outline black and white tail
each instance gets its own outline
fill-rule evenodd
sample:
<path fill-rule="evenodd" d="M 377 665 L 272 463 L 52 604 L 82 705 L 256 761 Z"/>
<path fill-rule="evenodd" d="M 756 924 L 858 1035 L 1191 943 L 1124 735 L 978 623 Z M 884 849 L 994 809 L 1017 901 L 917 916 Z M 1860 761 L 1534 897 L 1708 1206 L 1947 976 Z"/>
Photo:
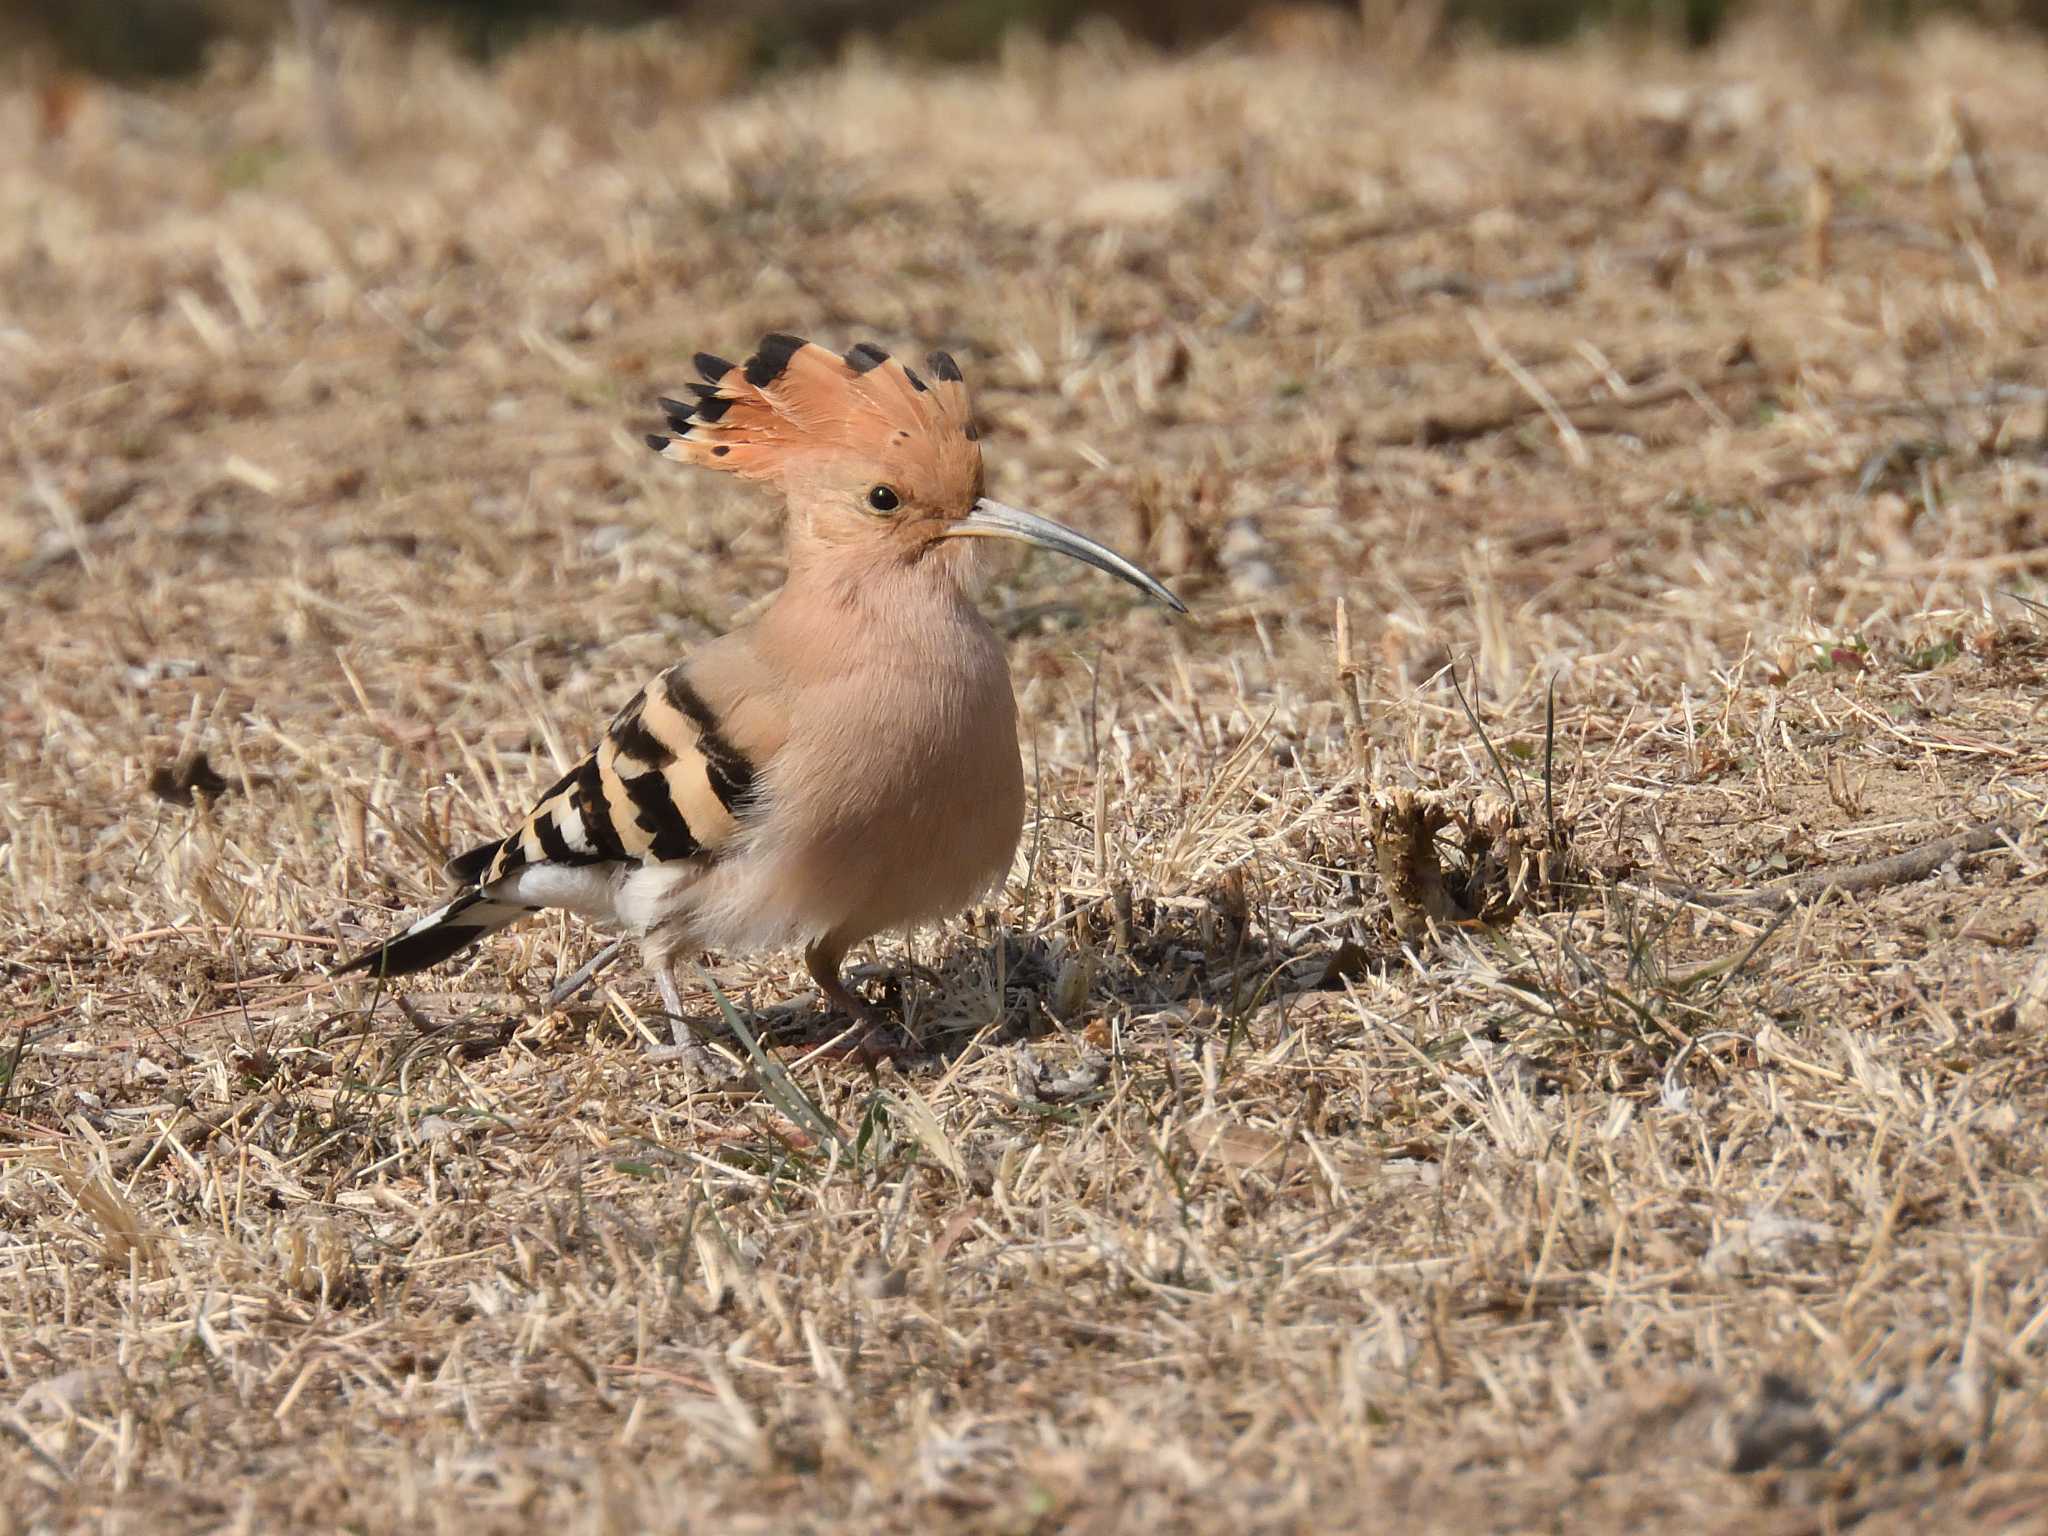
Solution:
<path fill-rule="evenodd" d="M 425 915 L 392 939 L 342 964 L 332 974 L 339 975 L 362 970 L 379 976 L 400 976 L 424 970 L 465 951 L 498 930 L 530 914 L 532 909 L 520 903 L 494 899 L 481 889 L 468 889 L 441 907 Z"/>

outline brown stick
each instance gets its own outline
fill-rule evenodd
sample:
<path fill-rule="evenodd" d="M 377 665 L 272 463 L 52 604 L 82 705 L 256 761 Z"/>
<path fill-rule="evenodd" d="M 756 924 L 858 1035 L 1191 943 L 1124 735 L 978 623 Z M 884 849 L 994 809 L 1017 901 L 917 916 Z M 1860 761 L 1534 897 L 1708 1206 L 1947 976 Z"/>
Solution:
<path fill-rule="evenodd" d="M 2009 823 L 1984 823 L 1953 836 L 1937 839 L 1880 859 L 1792 876 L 1757 890 L 1718 892 L 1659 878 L 1652 880 L 1658 892 L 1704 906 L 1717 908 L 1751 906 L 1776 909 L 1835 890 L 1852 894 L 1925 879 L 1954 859 L 1985 852 L 2016 836 Z"/>
<path fill-rule="evenodd" d="M 1755 364 L 1743 363 L 1728 368 L 1720 375 L 1700 382 L 1688 379 L 1634 389 L 1625 400 L 1607 395 L 1581 397 L 1555 403 L 1581 431 L 1605 432 L 1626 430 L 1628 413 L 1742 382 L 1754 382 L 1764 377 Z M 1507 401 L 1459 415 L 1424 413 L 1418 419 L 1401 421 L 1376 435 L 1374 441 L 1387 446 L 1403 446 L 1419 442 L 1430 445 L 1469 440 L 1508 428 L 1542 413 L 1541 407 L 1523 393 Z"/>
<path fill-rule="evenodd" d="M 138 943 L 173 937 L 192 936 L 208 932 L 238 934 L 247 937 L 300 942 L 319 946 L 338 947 L 342 941 L 330 936 L 264 928 L 237 927 L 232 925 L 204 922 L 192 925 L 164 926 L 115 936 L 111 943 L 112 950 L 117 953 L 126 947 Z"/>

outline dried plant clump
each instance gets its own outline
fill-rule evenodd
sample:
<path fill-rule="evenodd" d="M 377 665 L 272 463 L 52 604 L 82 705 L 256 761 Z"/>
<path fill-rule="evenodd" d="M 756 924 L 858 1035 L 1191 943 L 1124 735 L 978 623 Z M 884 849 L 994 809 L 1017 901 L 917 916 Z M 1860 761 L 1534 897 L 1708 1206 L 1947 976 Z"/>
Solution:
<path fill-rule="evenodd" d="M 1523 911 L 1554 909 L 1577 879 L 1571 860 L 1570 821 L 1552 817 L 1546 826 L 1533 826 L 1523 806 L 1492 792 L 1464 800 L 1435 791 L 1396 787 L 1374 791 L 1367 805 L 1374 859 L 1398 935 L 1411 941 L 1427 937 L 1433 924 L 1504 923 Z M 1451 867 L 1444 867 L 1444 835 L 1453 834 Z"/>

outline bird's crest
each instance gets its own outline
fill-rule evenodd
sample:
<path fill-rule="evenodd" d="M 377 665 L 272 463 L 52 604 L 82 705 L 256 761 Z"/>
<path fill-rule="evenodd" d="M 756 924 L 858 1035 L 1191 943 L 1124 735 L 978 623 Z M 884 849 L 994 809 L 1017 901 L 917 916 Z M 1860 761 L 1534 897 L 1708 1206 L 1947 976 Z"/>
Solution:
<path fill-rule="evenodd" d="M 758 479 L 776 479 L 800 463 L 821 458 L 851 459 L 933 487 L 960 486 L 978 495 L 980 452 L 965 382 L 956 362 L 945 352 L 930 353 L 922 373 L 865 341 L 841 355 L 797 337 L 770 333 L 743 365 L 701 352 L 693 359 L 705 382 L 691 385 L 693 401 L 660 400 L 672 435 L 649 434 L 647 443 L 665 457 Z"/>

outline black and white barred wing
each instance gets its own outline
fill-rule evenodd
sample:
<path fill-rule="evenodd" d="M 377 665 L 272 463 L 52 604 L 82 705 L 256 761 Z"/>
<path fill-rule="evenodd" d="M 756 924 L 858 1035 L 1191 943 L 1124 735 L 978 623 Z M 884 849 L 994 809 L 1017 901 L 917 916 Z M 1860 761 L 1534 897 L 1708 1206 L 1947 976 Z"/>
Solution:
<path fill-rule="evenodd" d="M 684 664 L 653 679 L 612 721 L 600 745 L 548 788 L 518 830 L 471 849 L 450 862 L 446 873 L 460 888 L 454 897 L 387 942 L 344 963 L 335 974 L 360 970 L 395 976 L 422 970 L 457 955 L 498 929 L 543 908 L 565 908 L 600 922 L 617 920 L 620 885 L 632 872 L 652 866 L 707 867 L 731 844 L 752 812 L 757 775 L 785 732 L 757 689 L 715 708 Z M 720 674 L 745 676 L 729 655 Z"/>

